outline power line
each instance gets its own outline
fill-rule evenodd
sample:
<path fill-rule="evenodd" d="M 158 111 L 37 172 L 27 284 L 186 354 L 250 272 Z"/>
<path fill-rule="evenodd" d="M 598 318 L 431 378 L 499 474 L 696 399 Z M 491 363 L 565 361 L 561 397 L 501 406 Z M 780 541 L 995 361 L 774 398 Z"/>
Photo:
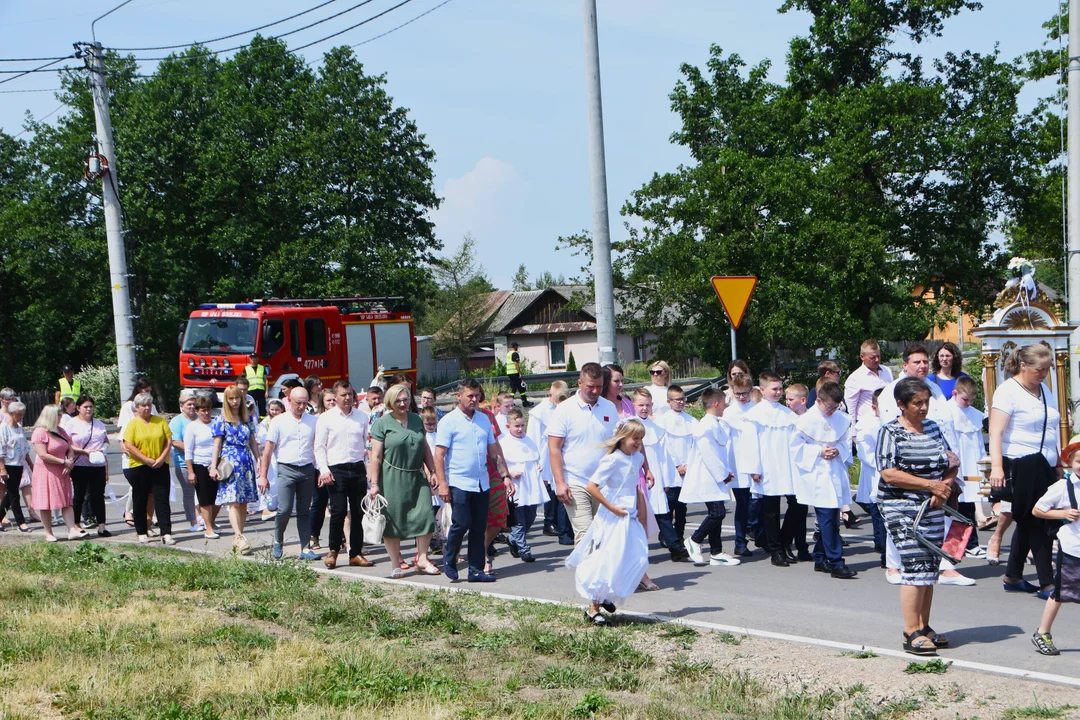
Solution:
<path fill-rule="evenodd" d="M 350 48 L 356 48 L 365 45 L 395 32 L 437 10 L 453 0 L 442 0 L 444 1 L 426 11 L 399 25 L 386 31 L 361 42 L 350 46 Z M 321 58 L 309 61 L 308 65 L 321 61 Z"/>
<path fill-rule="evenodd" d="M 120 52 L 142 52 L 185 48 L 195 45 L 206 45 L 224 40 L 259 31 L 291 20 L 321 8 L 339 0 L 327 0 L 325 2 L 280 20 L 247 30 L 212 39 L 176 45 L 134 48 L 112 48 Z"/>
<path fill-rule="evenodd" d="M 280 39 L 297 33 L 339 17 L 365 5 L 369 4 L 375 0 L 362 0 L 361 2 L 342 11 L 323 19 L 314 22 L 296 29 L 273 36 L 269 39 Z M 246 43 L 239 46 L 218 50 L 212 51 L 209 54 L 214 56 L 242 49 L 251 44 Z M 156 57 L 152 58 L 136 58 L 136 60 L 141 62 L 165 60 L 167 57 Z"/>
<path fill-rule="evenodd" d="M 64 88 L 50 88 L 48 89 L 29 89 L 7 90 L 0 91 L 0 94 L 32 93 L 43 92 L 61 92 Z"/>
<path fill-rule="evenodd" d="M 269 58 L 280 57 L 291 54 L 326 41 L 377 19 L 407 4 L 413 0 L 403 0 L 397 4 L 356 24 L 337 32 L 293 49 L 287 49 L 265 57 L 252 59 L 251 63 Z M 137 74 L 130 77 L 143 79 L 176 77 L 203 74 L 220 71 L 221 67 L 197 70 L 166 73 L 144 74 Z M 249 47 L 245 45 L 240 47 Z"/>
<path fill-rule="evenodd" d="M 66 106 L 66 103 L 62 103 L 62 104 L 52 111 L 46 115 L 41 118 L 37 119 L 35 122 L 42 123 L 46 120 L 54 115 Z M 16 139 L 29 132 L 29 129 L 24 129 L 23 131 L 13 137 Z"/>
<path fill-rule="evenodd" d="M 62 70 L 67 68 L 58 68 L 54 70 L 45 70 L 49 67 L 67 59 L 72 59 L 76 57 L 74 53 L 68 56 L 54 60 L 38 67 L 33 69 L 23 71 L 8 78 L 0 80 L 0 85 L 14 80 L 31 73 L 41 72 L 44 71 L 53 72 Z M 3 71 L 7 73 L 11 71 Z"/>
<path fill-rule="evenodd" d="M 66 59 L 65 57 L 41 57 L 37 58 L 0 58 L 0 62 L 36 62 Z"/>
<path fill-rule="evenodd" d="M 91 24 L 91 32 L 93 41 L 96 43 L 95 25 L 99 21 L 133 1 L 134 0 L 123 0 L 123 1 L 105 13 L 93 20 Z"/>

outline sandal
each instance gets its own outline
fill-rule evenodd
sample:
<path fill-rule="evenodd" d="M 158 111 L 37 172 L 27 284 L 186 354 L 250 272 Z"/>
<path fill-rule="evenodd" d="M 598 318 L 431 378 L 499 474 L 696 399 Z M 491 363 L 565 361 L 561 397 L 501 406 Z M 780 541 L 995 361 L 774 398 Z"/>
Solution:
<path fill-rule="evenodd" d="M 937 654 L 937 647 L 927 635 L 925 630 L 921 630 L 909 635 L 904 633 L 903 649 L 910 654 L 921 656 L 929 656 Z"/>
<path fill-rule="evenodd" d="M 639 582 L 638 591 L 657 591 L 661 589 L 657 584 L 653 583 L 650 585 L 643 582 Z"/>
<path fill-rule="evenodd" d="M 858 516 L 851 510 L 841 513 L 841 519 L 844 523 L 846 529 L 852 529 L 856 527 L 860 524 L 862 519 L 861 516 Z"/>
<path fill-rule="evenodd" d="M 441 571 L 435 566 L 429 562 L 425 564 L 415 566 L 418 571 L 426 575 L 433 576 L 441 574 Z"/>
<path fill-rule="evenodd" d="M 413 566 L 409 564 L 406 560 L 402 559 L 398 566 L 401 571 L 406 571 L 410 570 Z"/>
<path fill-rule="evenodd" d="M 587 609 L 585 612 L 585 621 L 589 624 L 599 626 L 603 626 L 607 624 L 606 618 L 599 612 L 591 616 Z"/>
<path fill-rule="evenodd" d="M 934 644 L 939 649 L 947 649 L 950 644 L 947 635 L 938 633 L 929 626 L 927 625 L 922 631 Z"/>
<path fill-rule="evenodd" d="M 393 569 L 390 578 L 393 579 L 403 579 L 406 575 L 405 571 L 399 567 Z"/>

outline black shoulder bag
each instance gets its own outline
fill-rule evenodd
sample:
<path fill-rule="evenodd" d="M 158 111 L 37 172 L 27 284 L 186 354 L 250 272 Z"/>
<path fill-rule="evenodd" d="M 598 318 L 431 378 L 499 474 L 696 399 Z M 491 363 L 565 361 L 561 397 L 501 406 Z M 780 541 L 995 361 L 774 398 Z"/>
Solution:
<path fill-rule="evenodd" d="M 1002 461 L 1004 476 L 1004 484 L 1000 488 L 992 489 L 989 498 L 991 502 L 1012 501 L 1014 496 L 1014 482 L 1016 461 L 1023 458 L 1014 459 L 1003 456 Z M 1040 383 L 1039 389 L 1044 411 L 1044 418 L 1039 449 L 1035 455 L 1042 455 L 1048 419 L 1048 409 L 1043 388 Z"/>

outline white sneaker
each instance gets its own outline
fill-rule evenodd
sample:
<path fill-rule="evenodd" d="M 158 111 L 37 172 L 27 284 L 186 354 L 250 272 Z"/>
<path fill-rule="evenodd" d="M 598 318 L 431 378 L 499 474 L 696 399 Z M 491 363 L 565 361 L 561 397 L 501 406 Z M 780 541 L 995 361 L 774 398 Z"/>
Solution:
<path fill-rule="evenodd" d="M 966 557 L 975 558 L 986 558 L 987 554 L 985 548 L 979 546 L 969 549 L 965 553 Z"/>
<path fill-rule="evenodd" d="M 693 563 L 704 566 L 705 562 L 702 552 L 701 545 L 690 538 L 687 538 L 684 543 L 686 549 Z"/>
<path fill-rule="evenodd" d="M 977 584 L 975 579 L 961 575 L 949 576 L 939 575 L 937 582 L 938 585 L 974 586 Z"/>
<path fill-rule="evenodd" d="M 176 542 L 171 535 L 164 535 L 162 538 L 163 544 L 167 546 L 175 546 Z"/>
<path fill-rule="evenodd" d="M 901 585 L 901 573 L 898 572 L 894 573 L 889 573 L 887 570 L 886 575 L 886 579 L 889 584 L 894 585 Z"/>
<path fill-rule="evenodd" d="M 711 554 L 709 564 L 711 566 L 736 566 L 741 564 L 741 560 L 724 553 L 719 553 L 717 554 Z"/>
<path fill-rule="evenodd" d="M 203 526 L 198 524 L 192 524 L 187 532 L 192 533 L 197 533 L 203 531 Z"/>

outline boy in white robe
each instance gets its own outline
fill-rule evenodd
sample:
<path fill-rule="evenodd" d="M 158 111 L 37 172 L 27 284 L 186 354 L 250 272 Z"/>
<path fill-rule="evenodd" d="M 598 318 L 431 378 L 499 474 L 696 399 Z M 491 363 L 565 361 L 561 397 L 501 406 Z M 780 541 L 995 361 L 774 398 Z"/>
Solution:
<path fill-rule="evenodd" d="M 524 413 L 515 407 L 507 413 L 507 434 L 501 437 L 499 441 L 507 467 L 507 471 L 514 484 L 515 490 L 514 498 L 515 504 L 514 521 L 508 543 L 512 556 L 528 563 L 535 562 L 527 536 L 535 520 L 538 507 L 543 505 L 548 499 L 546 488 L 540 477 L 539 467 L 540 453 L 535 443 L 526 436 L 526 427 Z"/>
<path fill-rule="evenodd" d="M 790 446 L 798 471 L 795 478 L 795 490 L 798 501 L 808 506 L 813 506 L 819 527 L 819 539 L 814 547 L 813 553 L 816 571 L 829 573 L 836 579 L 853 579 L 858 573 L 846 565 L 843 558 L 843 548 L 839 530 L 840 508 L 852 501 L 846 465 L 852 461 L 851 446 L 851 420 L 839 408 L 844 399 L 839 383 L 828 381 L 819 386 L 815 404 L 796 423 Z"/>
<path fill-rule="evenodd" d="M 788 386 L 784 393 L 786 406 L 797 416 L 803 415 L 807 410 L 807 402 L 809 390 L 805 384 L 796 383 Z"/>
<path fill-rule="evenodd" d="M 986 455 L 982 431 L 985 415 L 973 405 L 978 389 L 974 379 L 962 375 L 954 385 L 953 395 L 948 404 L 952 414 L 953 426 L 957 441 L 956 452 L 960 460 L 959 478 L 962 482 L 962 492 L 959 498 L 958 511 L 974 523 L 967 553 L 969 557 L 982 558 L 987 554 L 978 542 L 976 515 L 977 504 L 983 502 L 980 493 L 982 476 L 977 463 Z"/>
<path fill-rule="evenodd" d="M 505 391 L 497 394 L 494 409 L 495 418 L 501 434 L 505 434 L 507 430 L 508 413 L 515 407 L 513 395 Z"/>
<path fill-rule="evenodd" d="M 677 384 L 667 387 L 668 411 L 654 416 L 654 420 L 665 432 L 665 446 L 669 456 L 677 468 L 677 475 L 671 479 L 673 485 L 664 488 L 672 515 L 673 525 L 678 541 L 676 548 L 667 547 L 668 550 L 683 549 L 686 518 L 686 504 L 680 501 L 680 494 L 693 446 L 693 435 L 697 420 L 685 411 L 686 400 L 684 391 Z"/>
<path fill-rule="evenodd" d="M 877 437 L 882 424 L 878 414 L 878 399 L 882 391 L 881 387 L 873 392 L 869 413 L 862 410 L 855 431 L 855 439 L 860 465 L 860 473 L 855 500 L 870 516 L 873 528 L 874 550 L 880 554 L 881 568 L 885 567 L 886 540 L 887 536 L 883 518 L 878 507 L 877 496 L 879 474 L 876 464 Z"/>
<path fill-rule="evenodd" d="M 724 410 L 723 417 L 729 427 L 735 459 L 734 480 L 730 483 L 729 491 L 734 500 L 734 521 L 735 543 L 734 555 L 740 557 L 752 556 L 752 551 L 748 548 L 747 535 L 753 537 L 758 526 L 757 510 L 758 503 L 754 502 L 752 512 L 751 478 L 749 468 L 757 465 L 756 446 L 745 438 L 755 431 L 744 422 L 744 417 L 757 403 L 752 400 L 754 387 L 750 376 L 740 374 L 732 378 L 730 389 L 733 400 Z"/>
<path fill-rule="evenodd" d="M 669 550 L 672 561 L 689 561 L 689 555 L 675 531 L 667 496 L 666 490 L 673 487 L 678 488 L 682 479 L 666 447 L 667 432 L 652 418 L 653 406 L 652 394 L 645 388 L 638 388 L 632 395 L 636 416 L 642 423 L 647 431 L 642 445 L 648 462 L 654 476 L 654 483 L 649 493 L 649 501 L 657 526 L 661 546 Z"/>
<path fill-rule="evenodd" d="M 544 535 L 559 538 L 559 544 L 573 545 L 573 536 L 564 505 L 557 500 L 554 489 L 555 482 L 550 469 L 547 426 L 550 415 L 558 404 L 569 397 L 568 386 L 566 382 L 559 380 L 552 383 L 545 399 L 529 410 L 526 434 L 540 450 L 540 477 L 546 485 L 549 499 L 544 505 Z"/>
<path fill-rule="evenodd" d="M 681 496 L 685 503 L 702 502 L 706 504 L 707 516 L 685 544 L 691 560 L 696 564 L 705 564 L 701 545 L 707 538 L 710 548 L 709 566 L 734 566 L 740 564 L 740 560 L 722 551 L 721 533 L 722 521 L 726 513 L 724 505 L 731 498 L 728 488 L 735 475 L 734 456 L 730 428 L 722 418 L 726 403 L 724 391 L 710 387 L 701 395 L 705 414 L 694 428 L 694 447 L 684 480 Z"/>
<path fill-rule="evenodd" d="M 742 439 L 752 458 L 752 462 L 742 463 L 737 459 L 738 470 L 747 472 L 753 484 L 753 493 L 758 496 L 762 512 L 762 523 L 765 541 L 764 546 L 774 566 L 786 567 L 798 559 L 787 552 L 788 544 L 796 538 L 793 530 L 797 523 L 798 510 L 794 509 L 789 499 L 789 509 L 782 528 L 780 520 L 781 498 L 794 496 L 793 476 L 794 472 L 789 449 L 797 415 L 780 402 L 784 392 L 781 378 L 773 372 L 764 372 L 758 378 L 763 400 L 746 413 L 743 421 L 747 428 Z M 805 505 L 802 517 L 803 542 L 805 542 Z"/>

